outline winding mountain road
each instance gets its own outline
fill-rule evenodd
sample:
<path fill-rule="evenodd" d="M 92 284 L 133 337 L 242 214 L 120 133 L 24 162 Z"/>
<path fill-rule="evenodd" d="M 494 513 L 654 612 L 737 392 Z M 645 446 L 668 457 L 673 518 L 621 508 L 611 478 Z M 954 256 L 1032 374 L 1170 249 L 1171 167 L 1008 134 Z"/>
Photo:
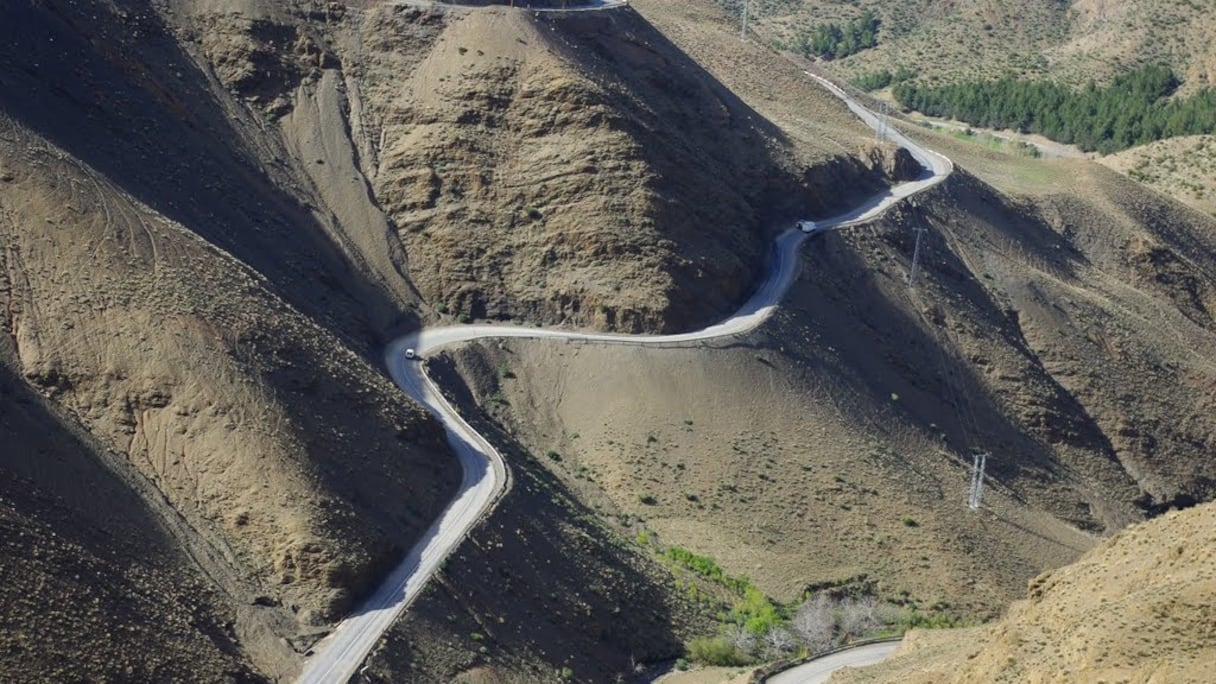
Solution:
<path fill-rule="evenodd" d="M 509 338 L 570 340 L 610 344 L 665 345 L 696 342 L 737 335 L 755 329 L 770 316 L 798 274 L 798 247 L 813 233 L 850 226 L 871 220 L 897 202 L 943 181 L 954 170 L 950 160 L 920 147 L 892 128 L 886 129 L 890 138 L 905 148 L 922 164 L 926 172 L 917 180 L 895 186 L 841 215 L 817 221 L 810 234 L 795 227 L 782 233 L 775 239 L 767 276 L 744 306 L 730 318 L 698 331 L 668 335 L 635 335 L 575 332 L 502 325 L 468 325 L 426 329 L 398 339 L 389 345 L 384 356 L 390 375 L 406 394 L 426 407 L 444 425 L 451 445 L 465 471 L 458 494 L 404 559 L 366 602 L 338 625 L 332 633 L 316 645 L 298 681 L 304 684 L 346 682 L 352 677 L 383 634 L 417 596 L 442 563 L 488 510 L 506 482 L 506 467 L 500 453 L 459 415 L 426 374 L 424 362 L 405 358 L 405 350 L 413 348 L 421 359 L 442 347 L 475 340 Z M 809 76 L 842 100 L 868 125 L 877 131 L 880 119 L 830 82 L 807 72 Z M 608 0 L 602 6 L 615 8 L 619 3 Z"/>

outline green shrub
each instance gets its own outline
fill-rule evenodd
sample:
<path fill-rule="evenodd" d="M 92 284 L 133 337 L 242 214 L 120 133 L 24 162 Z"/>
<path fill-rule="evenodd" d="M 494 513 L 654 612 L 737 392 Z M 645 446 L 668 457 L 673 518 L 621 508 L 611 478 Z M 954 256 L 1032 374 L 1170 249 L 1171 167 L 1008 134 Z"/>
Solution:
<path fill-rule="evenodd" d="M 765 634 L 782 623 L 782 619 L 776 607 L 767 596 L 754 586 L 749 586 L 744 593 L 743 597 L 732 607 L 731 614 L 735 621 L 753 634 L 759 636 Z"/>
<path fill-rule="evenodd" d="M 649 493 L 644 493 L 639 496 L 639 502 L 645 505 L 656 505 L 658 501 L 655 496 Z"/>
<path fill-rule="evenodd" d="M 740 666 L 750 664 L 752 659 L 745 653 L 741 651 L 733 644 L 722 637 L 709 637 L 705 638 L 694 639 L 688 643 L 686 649 L 688 658 L 695 663 L 708 666 Z"/>

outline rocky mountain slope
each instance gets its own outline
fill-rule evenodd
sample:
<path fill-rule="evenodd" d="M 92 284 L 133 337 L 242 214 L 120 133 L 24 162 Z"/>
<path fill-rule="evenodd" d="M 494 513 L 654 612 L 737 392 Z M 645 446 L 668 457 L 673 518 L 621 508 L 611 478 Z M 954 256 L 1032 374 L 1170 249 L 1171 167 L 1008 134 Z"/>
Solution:
<path fill-rule="evenodd" d="M 1210 682 L 1210 666 L 1216 656 L 1216 621 L 1209 598 L 1216 587 L 1212 548 L 1216 540 L 1216 510 L 1209 504 L 1189 510 L 1173 513 L 1127 529 L 1071 565 L 1040 576 L 1029 583 L 1027 597 L 1014 605 L 1003 619 L 991 625 L 961 631 L 913 632 L 892 660 L 873 667 L 845 671 L 833 677 L 832 682 L 1015 682 L 1129 681 Z"/>
<path fill-rule="evenodd" d="M 11 681 L 68 680 L 85 671 L 100 681 L 204 678 L 216 681 L 253 679 L 233 626 L 232 608 L 197 569 L 149 502 L 142 499 L 124 474 L 119 458 L 92 442 L 50 403 L 29 389 L 7 363 L 0 368 L 0 389 L 4 402 L 0 420 L 0 437 L 6 446 L 0 453 L 0 604 L 5 608 L 0 619 L 0 648 L 5 654 L 5 677 Z M 90 458 L 95 453 L 110 457 L 102 464 Z"/>
<path fill-rule="evenodd" d="M 449 498 L 460 475 L 435 424 L 402 398 L 377 366 L 385 337 L 429 320 L 475 315 L 633 330 L 668 329 L 723 315 L 747 293 L 771 232 L 783 217 L 830 210 L 907 172 L 838 106 L 829 103 L 818 134 L 790 139 L 634 13 L 551 21 L 502 9 L 450 13 L 377 3 L 104 0 L 20 1 L 0 9 L 0 286 L 5 436 L 3 515 L 14 541 L 4 548 L 7 678 L 176 677 L 182 662 L 196 663 L 199 680 L 290 678 L 304 653 L 417 538 Z M 649 580 L 660 598 L 664 581 L 644 557 L 601 540 L 632 584 Z M 636 634 L 652 634 L 666 652 L 679 647 L 667 620 L 614 638 L 617 655 Z M 142 656 L 112 654 L 163 624 L 163 645 Z M 99 499 L 81 501 L 80 472 Z"/>
<path fill-rule="evenodd" d="M 1048 77 L 1081 86 L 1092 78 L 1100 81 L 1139 65 L 1167 63 L 1185 80 L 1184 91 L 1216 85 L 1216 55 L 1209 40 L 1212 19 L 1200 4 L 1144 0 L 1117 3 L 1104 0 L 1081 0 L 1065 3 L 984 0 L 967 3 L 943 3 L 926 0 L 891 2 L 880 0 L 817 3 L 800 0 L 773 0 L 755 3 L 752 20 L 765 37 L 796 46 L 799 36 L 827 23 L 843 25 L 871 11 L 880 21 L 877 45 L 833 62 L 832 66 L 852 76 L 886 67 L 894 73 L 916 59 L 915 78 L 936 82 L 1007 76 Z M 738 0 L 720 0 L 719 4 L 737 10 Z"/>
<path fill-rule="evenodd" d="M 457 358 L 487 417 L 519 441 L 573 495 L 624 535 L 647 539 L 641 549 L 676 545 L 713 558 L 732 576 L 745 575 L 777 600 L 796 601 L 807 588 L 842 585 L 871 590 L 893 602 L 974 619 L 994 617 L 1040 572 L 1066 564 L 1130 522 L 1212 498 L 1214 430 L 1208 401 L 1215 380 L 1213 306 L 1216 228 L 1211 220 L 1090 162 L 1012 157 L 943 134 L 926 141 L 956 159 L 961 169 L 943 185 L 871 226 L 826 235 L 806 245 L 803 276 L 773 321 L 737 342 L 686 349 L 642 349 L 532 342 L 484 345 Z M 965 505 L 971 451 L 990 452 L 984 510 L 971 512 Z M 917 226 L 925 228 L 916 288 L 907 287 Z M 479 552 L 505 564 L 511 554 L 489 548 Z M 425 624 L 409 619 L 404 628 L 415 633 Z M 705 621 L 699 631 L 714 634 L 715 622 Z M 513 666 L 490 657 L 506 673 Z"/>
<path fill-rule="evenodd" d="M 0 8 L 0 383 L 3 393 L 0 511 L 6 678 L 290 679 L 310 645 L 379 578 L 450 497 L 459 475 L 434 422 L 403 400 L 377 366 L 385 338 L 418 325 L 476 318 L 637 331 L 685 329 L 727 314 L 749 293 L 773 234 L 795 217 L 826 215 L 916 170 L 777 54 L 738 38 L 730 19 L 707 2 L 640 0 L 609 14 L 552 17 L 502 8 L 449 10 L 387 3 L 238 0 L 22 0 Z M 943 139 L 968 172 L 874 226 L 808 243 L 804 274 L 777 320 L 725 349 L 635 351 L 495 344 L 434 360 L 446 387 L 509 452 L 515 485 L 369 661 L 369 672 L 390 681 L 612 679 L 680 654 L 682 640 L 713 630 L 720 604 L 697 597 L 637 537 L 693 548 L 783 600 L 821 583 L 853 582 L 934 611 L 989 616 L 1038 572 L 1062 565 L 1129 521 L 1211 497 L 1216 473 L 1193 453 L 1212 449 L 1212 222 L 1091 166 L 1046 165 L 983 154 Z M 992 450 L 990 508 L 973 515 L 960 506 L 970 449 Z M 929 227 L 917 289 L 904 286 L 916 225 Z"/>
<path fill-rule="evenodd" d="M 830 139 L 791 140 L 634 12 L 542 17 L 501 9 L 446 13 L 380 5 L 356 18 L 364 133 L 376 142 L 370 180 L 408 254 L 411 279 L 434 312 L 461 318 L 501 318 L 638 332 L 683 329 L 719 316 L 741 301 L 760 270 L 771 228 L 780 219 L 841 207 L 880 184 L 883 172 L 837 152 Z M 859 131 L 844 149 L 861 151 L 864 135 Z"/>
<path fill-rule="evenodd" d="M 341 615 L 431 520 L 453 490 L 458 474 L 435 427 L 417 410 L 401 403 L 396 389 L 350 346 L 277 295 L 275 283 L 209 243 L 187 227 L 195 218 L 170 219 L 118 185 L 23 124 L 7 119 L 0 159 L 0 233 L 3 237 L 4 342 L 6 371 L 54 404 L 60 432 L 84 431 L 90 439 L 57 446 L 103 471 L 123 469 L 115 488 L 151 501 L 153 514 L 140 519 L 155 540 L 167 524 L 181 533 L 182 552 L 191 554 L 237 614 L 236 632 L 258 667 L 272 673 L 293 666 L 295 655 L 279 637 L 305 637 Z M 13 454 L 35 486 L 56 493 L 67 475 L 53 468 L 28 470 L 42 459 L 35 450 Z M 351 304 L 337 305 L 334 318 L 352 319 Z M 55 639 L 35 639 L 32 647 L 58 649 Z M 258 199 L 228 201 L 228 207 L 253 208 Z M 109 530 L 105 517 L 90 522 Z M 239 226 L 253 233 L 256 222 Z"/>
<path fill-rule="evenodd" d="M 713 557 L 733 574 L 749 576 L 776 597 L 795 600 L 807 586 L 866 576 L 891 598 L 909 591 L 922 605 L 945 604 L 974 617 L 998 610 L 1036 571 L 1072 560 L 1096 538 L 1143 516 L 1213 497 L 1211 462 L 1193 455 L 1213 449 L 1214 426 L 1207 416 L 1216 332 L 1207 316 L 1213 291 L 1212 222 L 1162 202 L 1122 178 L 1095 168 L 1095 178 L 1070 168 L 1088 192 L 1014 199 L 962 171 L 918 204 L 866 228 L 829 235 L 807 246 L 805 273 L 774 322 L 735 344 L 692 349 L 652 350 L 532 343 L 486 349 L 482 370 L 498 376 L 490 405 L 535 453 L 560 453 L 550 468 L 606 514 L 640 520 L 661 539 Z M 989 450 L 989 512 L 973 514 L 964 506 L 971 450 Z M 928 227 L 916 289 L 906 286 L 917 225 Z"/>

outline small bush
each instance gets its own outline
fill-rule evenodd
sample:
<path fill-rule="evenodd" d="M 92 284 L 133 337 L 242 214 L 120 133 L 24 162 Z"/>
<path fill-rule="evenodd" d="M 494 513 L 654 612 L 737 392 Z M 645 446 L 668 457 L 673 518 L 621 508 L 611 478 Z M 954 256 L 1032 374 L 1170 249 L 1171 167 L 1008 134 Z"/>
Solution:
<path fill-rule="evenodd" d="M 905 515 L 900 518 L 901 522 L 904 526 L 913 528 L 919 526 L 919 522 L 910 516 Z"/>
<path fill-rule="evenodd" d="M 723 637 L 713 637 L 695 639 L 689 642 L 686 649 L 688 658 L 694 662 L 702 665 L 731 667 L 750 664 L 751 658 Z"/>
<path fill-rule="evenodd" d="M 649 493 L 644 493 L 639 496 L 639 502 L 645 505 L 651 506 L 656 505 L 658 501 L 656 497 Z"/>
<path fill-rule="evenodd" d="M 562 460 L 562 456 L 556 451 L 551 449 L 546 452 L 546 457 L 556 462 L 560 462 Z"/>

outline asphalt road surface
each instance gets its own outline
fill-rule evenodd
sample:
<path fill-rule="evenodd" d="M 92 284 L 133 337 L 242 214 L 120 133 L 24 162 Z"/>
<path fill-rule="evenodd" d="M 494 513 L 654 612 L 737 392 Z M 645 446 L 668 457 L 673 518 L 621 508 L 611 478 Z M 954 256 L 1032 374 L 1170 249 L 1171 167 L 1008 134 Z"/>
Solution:
<path fill-rule="evenodd" d="M 384 359 L 391 376 L 404 392 L 424 406 L 444 424 L 450 443 L 465 472 L 456 498 L 448 505 L 427 532 L 369 599 L 315 646 L 298 681 L 306 684 L 344 682 L 352 677 L 383 634 L 416 597 L 444 560 L 489 509 L 507 479 L 503 458 L 488 441 L 471 428 L 441 394 L 425 372 L 424 361 L 406 359 L 405 349 L 413 349 L 422 360 L 439 348 L 472 340 L 505 338 L 558 339 L 614 344 L 668 346 L 731 336 L 750 331 L 764 322 L 777 306 L 799 272 L 798 248 L 813 233 L 855 225 L 872 219 L 897 202 L 943 181 L 954 168 L 947 158 L 920 147 L 893 129 L 888 129 L 889 138 L 908 149 L 926 170 L 922 177 L 875 196 L 842 215 L 815 221 L 811 234 L 794 227 L 782 233 L 774 242 L 768 273 L 751 298 L 733 316 L 699 331 L 668 335 L 635 335 L 575 332 L 504 325 L 466 325 L 427 329 L 400 338 L 388 346 Z M 879 118 L 830 82 L 807 73 L 840 98 L 870 126 L 878 130 Z M 605 8 L 616 7 L 617 2 L 603 2 Z"/>
<path fill-rule="evenodd" d="M 859 667 L 875 664 L 886 659 L 899 647 L 900 642 L 885 642 L 856 647 L 814 660 L 797 667 L 779 673 L 765 680 L 766 684 L 822 684 L 828 681 L 834 671 L 847 667 Z"/>

